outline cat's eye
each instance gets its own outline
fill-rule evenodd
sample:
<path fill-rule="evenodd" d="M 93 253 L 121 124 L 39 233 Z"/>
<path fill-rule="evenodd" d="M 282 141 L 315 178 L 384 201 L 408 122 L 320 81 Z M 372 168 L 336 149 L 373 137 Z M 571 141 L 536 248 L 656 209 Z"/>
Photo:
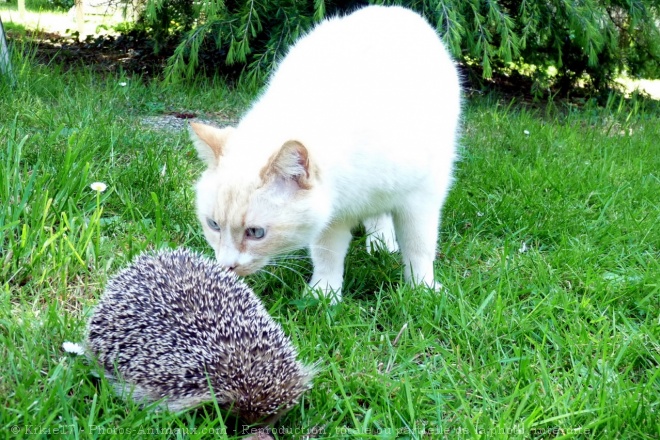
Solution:
<path fill-rule="evenodd" d="M 245 235 L 247 238 L 254 239 L 259 240 L 257 239 L 262 239 L 265 235 L 265 231 L 263 228 L 253 227 L 251 228 L 247 228 L 245 231 Z"/>
<path fill-rule="evenodd" d="M 209 227 L 210 228 L 215 231 L 220 231 L 220 227 L 218 223 L 214 220 L 210 218 L 207 218 L 207 224 Z"/>

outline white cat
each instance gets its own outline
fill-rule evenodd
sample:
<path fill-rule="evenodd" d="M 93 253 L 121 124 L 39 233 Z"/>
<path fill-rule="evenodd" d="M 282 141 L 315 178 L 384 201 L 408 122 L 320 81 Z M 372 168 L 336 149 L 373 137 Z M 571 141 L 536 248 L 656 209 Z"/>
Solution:
<path fill-rule="evenodd" d="M 433 271 L 441 208 L 451 185 L 461 102 L 459 79 L 453 63 L 433 28 L 420 15 L 400 7 L 368 6 L 349 15 L 324 21 L 292 47 L 275 71 L 265 91 L 235 128 L 219 129 L 196 123 L 191 124 L 191 135 L 199 155 L 209 166 L 196 184 L 198 214 L 209 244 L 214 248 L 217 260 L 242 275 L 256 272 L 278 254 L 309 247 L 314 270 L 310 285 L 333 302 L 340 301 L 345 257 L 351 238 L 351 229 L 361 221 L 372 234 L 367 244 L 371 250 L 381 238 L 390 251 L 400 249 L 405 266 L 404 277 L 414 284 L 435 285 Z"/>

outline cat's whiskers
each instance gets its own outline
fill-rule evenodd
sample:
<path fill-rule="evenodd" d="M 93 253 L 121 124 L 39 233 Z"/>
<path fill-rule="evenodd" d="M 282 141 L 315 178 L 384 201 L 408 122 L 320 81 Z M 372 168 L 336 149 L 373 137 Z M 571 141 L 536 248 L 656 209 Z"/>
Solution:
<path fill-rule="evenodd" d="M 299 273 L 298 270 L 301 269 L 305 269 L 305 265 L 296 263 L 297 261 L 301 261 L 304 259 L 306 260 L 308 258 L 288 258 L 283 256 L 281 257 L 275 258 L 271 260 L 270 265 L 277 267 L 282 267 L 294 271 L 295 273 Z"/>
<path fill-rule="evenodd" d="M 308 247 L 311 249 L 318 250 L 320 250 L 328 252 L 335 254 L 337 254 L 337 252 L 336 251 L 323 246 L 316 245 L 312 245 Z"/>
<path fill-rule="evenodd" d="M 278 268 L 282 268 L 290 271 L 298 275 L 303 278 L 307 277 L 306 275 L 297 269 L 304 267 L 299 265 L 298 266 L 287 264 L 283 264 L 280 261 L 279 264 L 273 264 L 274 267 Z M 287 285 L 289 284 L 285 281 L 273 271 L 268 269 L 267 270 L 267 266 L 260 269 L 259 268 L 259 272 L 263 272 L 275 278 L 283 284 Z"/>
<path fill-rule="evenodd" d="M 263 272 L 276 279 L 285 285 L 289 285 L 283 279 L 273 272 L 265 268 L 262 268 L 257 271 L 259 272 Z"/>
<path fill-rule="evenodd" d="M 288 260 L 304 260 L 309 259 L 308 255 L 286 254 L 282 254 L 271 257 L 271 261 Z"/>

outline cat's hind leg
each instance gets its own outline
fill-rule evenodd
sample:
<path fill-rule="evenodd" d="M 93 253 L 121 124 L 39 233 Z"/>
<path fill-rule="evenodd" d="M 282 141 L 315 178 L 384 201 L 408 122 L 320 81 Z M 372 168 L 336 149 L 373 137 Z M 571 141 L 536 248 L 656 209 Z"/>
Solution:
<path fill-rule="evenodd" d="M 435 201 L 431 198 L 418 195 L 409 197 L 404 204 L 396 209 L 393 213 L 394 225 L 404 265 L 404 276 L 406 281 L 414 285 L 424 285 L 438 290 L 443 287 L 435 282 L 433 264 L 435 259 L 438 234 L 440 210 L 442 205 L 442 201 Z"/>
<path fill-rule="evenodd" d="M 344 260 L 352 237 L 350 225 L 343 223 L 334 223 L 327 227 L 323 232 L 318 240 L 311 245 L 310 252 L 312 261 L 314 268 L 312 277 L 309 283 L 309 285 L 312 290 L 312 295 L 318 298 L 319 294 L 330 299 L 330 304 L 335 304 L 341 301 L 341 290 L 343 282 Z"/>
<path fill-rule="evenodd" d="M 399 249 L 396 238 L 393 221 L 391 214 L 387 213 L 379 216 L 366 218 L 363 222 L 367 234 L 366 243 L 367 250 L 369 253 L 373 253 L 379 249 L 384 249 L 392 253 L 397 252 Z"/>

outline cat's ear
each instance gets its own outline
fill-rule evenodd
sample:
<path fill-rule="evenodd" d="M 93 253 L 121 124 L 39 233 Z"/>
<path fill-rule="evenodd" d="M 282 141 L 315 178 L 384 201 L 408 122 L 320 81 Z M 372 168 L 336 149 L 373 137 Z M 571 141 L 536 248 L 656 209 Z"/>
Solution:
<path fill-rule="evenodd" d="M 235 129 L 231 127 L 222 128 L 222 129 L 199 123 L 190 122 L 190 133 L 191 139 L 197 151 L 199 158 L 205 162 L 211 169 L 216 166 L 228 139 Z"/>
<path fill-rule="evenodd" d="M 263 181 L 267 182 L 278 178 L 287 181 L 295 182 L 300 189 L 311 189 L 311 171 L 308 151 L 302 143 L 294 140 L 290 140 L 283 144 L 279 151 L 273 155 L 266 166 L 261 171 L 260 175 Z"/>

